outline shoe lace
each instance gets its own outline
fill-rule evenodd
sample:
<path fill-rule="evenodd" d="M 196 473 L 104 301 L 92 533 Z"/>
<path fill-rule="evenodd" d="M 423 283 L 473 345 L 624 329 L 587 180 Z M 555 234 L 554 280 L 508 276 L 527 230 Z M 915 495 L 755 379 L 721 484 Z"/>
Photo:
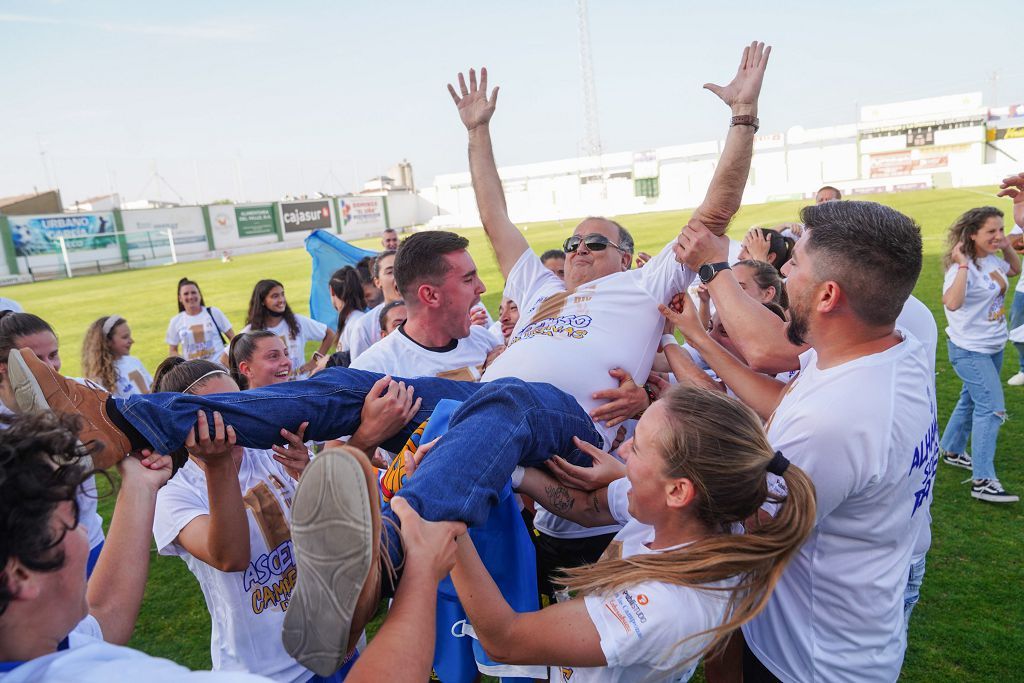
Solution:
<path fill-rule="evenodd" d="M 401 534 L 401 529 L 399 525 L 389 517 L 382 517 L 382 522 L 392 526 L 399 541 L 401 552 L 401 561 L 396 567 L 391 557 L 391 544 L 390 535 L 386 533 L 382 535 L 383 552 L 381 553 L 382 561 L 387 577 L 391 584 L 392 592 L 396 589 L 400 570 L 404 567 L 406 548 L 404 540 Z"/>

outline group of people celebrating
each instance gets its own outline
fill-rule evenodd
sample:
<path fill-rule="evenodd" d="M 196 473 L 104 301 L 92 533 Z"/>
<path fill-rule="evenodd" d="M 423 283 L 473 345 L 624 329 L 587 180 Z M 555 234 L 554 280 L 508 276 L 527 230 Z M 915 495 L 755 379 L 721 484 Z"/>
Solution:
<path fill-rule="evenodd" d="M 178 679 L 192 675 L 177 665 L 126 648 L 146 584 L 151 533 L 159 553 L 181 556 L 197 579 L 212 617 L 211 654 L 216 680 L 473 680 L 477 672 L 560 681 L 685 681 L 703 660 L 708 681 L 896 680 L 930 544 L 930 506 L 940 447 L 935 390 L 936 320 L 911 293 L 923 266 L 920 229 L 911 218 L 881 204 L 842 200 L 837 189 L 824 187 L 796 224 L 752 230 L 739 245 L 725 236 L 749 174 L 761 87 L 771 49 L 757 42 L 745 47 L 735 78 L 725 86 L 705 85 L 732 110 L 727 140 L 704 201 L 657 255 L 637 254 L 628 228 L 601 216 L 584 219 L 558 249 L 538 256 L 509 218 L 490 140 L 498 93 L 484 68 L 448 87 L 467 134 L 473 186 L 485 232 L 506 283 L 497 321 L 479 309 L 484 287 L 464 237 L 441 230 L 386 236 L 373 263 L 341 269 L 328 282 L 338 314 L 337 332 L 290 311 L 281 283 L 263 279 L 253 291 L 247 327 L 237 335 L 222 312 L 205 304 L 197 283 L 182 279 L 167 338 L 170 354 L 151 377 L 130 355 L 131 330 L 117 315 L 95 321 L 85 339 L 84 382 L 61 376 L 56 337 L 44 320 L 22 312 L 0 318 L 0 398 L 6 408 L 0 440 L 0 679 L 25 680 Z M 1007 332 L 1001 309 L 1007 278 L 1021 271 L 996 209 L 976 209 L 953 227 L 943 301 L 950 321 L 950 357 L 966 388 L 940 442 L 947 462 L 973 467 L 972 496 L 992 502 L 1008 501 L 991 464 L 1004 409 L 993 393 Z M 114 466 L 122 476 L 108 535 L 92 539 L 97 522 L 93 477 Z M 1004 181 L 1018 224 L 1024 223 L 1024 174 Z M 388 614 L 368 645 L 365 628 L 387 599 Z M 321 343 L 309 361 L 303 355 L 309 341 Z"/>

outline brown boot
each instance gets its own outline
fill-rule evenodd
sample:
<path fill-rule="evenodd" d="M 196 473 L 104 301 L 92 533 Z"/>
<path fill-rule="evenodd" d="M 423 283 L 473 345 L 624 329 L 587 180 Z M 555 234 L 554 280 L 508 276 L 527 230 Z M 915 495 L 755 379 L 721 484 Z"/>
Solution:
<path fill-rule="evenodd" d="M 8 358 L 8 377 L 20 411 L 50 410 L 56 413 L 78 415 L 82 422 L 78 438 L 84 443 L 94 442 L 93 466 L 104 470 L 114 465 L 132 450 L 128 437 L 111 422 L 106 413 L 106 401 L 109 395 L 106 391 L 81 384 L 62 376 L 41 360 L 29 349 L 17 349 L 11 351 Z"/>
<path fill-rule="evenodd" d="M 381 598 L 381 518 L 376 475 L 364 453 L 347 446 L 325 450 L 307 465 L 295 494 L 291 516 L 291 530 L 297 570 L 296 581 L 285 615 L 282 636 L 285 649 L 299 662 L 321 676 L 329 676 L 340 668 L 354 648 L 367 624 L 377 611 Z"/>

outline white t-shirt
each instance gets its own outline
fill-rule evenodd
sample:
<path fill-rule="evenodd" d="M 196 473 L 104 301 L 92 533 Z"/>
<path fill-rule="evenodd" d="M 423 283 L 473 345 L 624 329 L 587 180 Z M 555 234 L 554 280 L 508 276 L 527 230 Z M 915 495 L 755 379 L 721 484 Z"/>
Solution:
<path fill-rule="evenodd" d="M 768 441 L 811 478 L 816 487 L 817 519 L 813 532 L 782 575 L 764 611 L 743 628 L 747 644 L 758 659 L 782 681 L 892 681 L 898 678 L 906 646 L 902 600 L 914 546 L 927 516 L 938 459 L 938 432 L 933 377 L 920 342 L 903 330 L 904 340 L 890 349 L 825 369 L 818 369 L 815 349 L 800 355 L 801 372 L 790 384 L 767 427 Z M 772 489 L 786 489 L 783 480 L 770 474 Z"/>
<path fill-rule="evenodd" d="M 504 295 L 519 303 L 521 314 L 506 349 L 486 370 L 483 381 L 491 381 L 500 377 L 516 377 L 525 381 L 548 382 L 573 396 L 588 413 L 602 403 L 591 396 L 597 391 L 616 388 L 619 383 L 607 373 L 619 366 L 641 383 L 647 380 L 665 323 L 656 305 L 669 303 L 673 295 L 686 290 L 695 274 L 675 260 L 672 241 L 642 268 L 612 274 L 582 285 L 572 294 L 566 293 L 564 282 L 547 269 L 532 250 L 525 250 L 508 275 Z M 605 439 L 605 450 L 611 447 L 616 429 L 596 424 Z"/>
<path fill-rule="evenodd" d="M 896 321 L 896 326 L 908 331 L 922 343 L 933 379 L 935 375 L 936 353 L 938 334 L 937 324 L 933 314 L 924 303 L 910 295 Z M 926 521 L 922 523 L 915 543 L 912 560 L 916 562 L 925 557 L 930 547 L 931 539 L 931 523 L 930 506 L 925 510 Z"/>
<path fill-rule="evenodd" d="M 103 529 L 103 519 L 98 513 L 98 495 L 94 477 L 90 477 L 83 481 L 76 493 L 76 500 L 79 524 L 87 530 L 89 547 L 91 551 L 105 541 L 105 535 Z M 0 402 L 0 415 L 15 415 L 13 411 L 4 404 Z M 0 428 L 7 428 L 1 422 Z"/>
<path fill-rule="evenodd" d="M 124 356 L 115 360 L 114 365 L 117 375 L 114 396 L 118 398 L 127 398 L 133 395 L 149 393 L 153 378 L 139 359 L 131 356 Z"/>
<path fill-rule="evenodd" d="M 337 351 L 350 351 L 357 331 L 359 327 L 359 322 L 368 314 L 364 311 L 360 310 L 353 310 L 346 319 L 344 328 L 339 336 L 337 343 Z"/>
<path fill-rule="evenodd" d="M 149 656 L 136 650 L 103 642 L 101 628 L 93 616 L 87 615 L 68 636 L 68 648 L 31 660 L 8 672 L 0 671 L 0 679 L 5 683 L 109 683 L 113 681 L 144 681 L 148 683 L 173 683 L 184 680 L 190 683 L 246 683 L 269 680 L 262 677 L 240 672 L 191 672 L 186 668 L 168 660 Z"/>
<path fill-rule="evenodd" d="M 386 336 L 351 363 L 350 368 L 409 378 L 430 376 L 463 381 L 480 381 L 482 368 L 488 354 L 499 345 L 486 328 L 472 324 L 468 336 L 443 349 L 433 349 L 422 346 L 407 336 L 403 326 Z"/>
<path fill-rule="evenodd" d="M 944 309 L 948 325 L 946 331 L 950 341 L 962 349 L 985 354 L 994 354 L 1005 346 L 1008 335 L 1004 311 L 1004 299 L 1007 289 L 1007 274 L 1010 265 L 996 255 L 989 255 L 975 262 L 969 262 L 967 271 L 968 276 L 963 304 L 956 310 Z M 954 263 L 946 272 L 943 287 L 943 294 L 950 289 L 959 271 L 959 266 Z"/>
<path fill-rule="evenodd" d="M 23 312 L 23 308 L 19 303 L 12 299 L 0 297 L 0 311 L 4 311 Z"/>
<path fill-rule="evenodd" d="M 205 359 L 220 363 L 225 347 L 220 334 L 232 329 L 232 325 L 221 311 L 215 307 L 204 307 L 199 314 L 193 316 L 184 311 L 180 312 L 170 320 L 166 338 L 167 344 L 180 347 L 181 355 L 188 360 Z"/>
<path fill-rule="evenodd" d="M 379 321 L 380 313 L 387 302 L 382 302 L 367 312 L 356 324 L 352 331 L 350 353 L 351 361 L 363 353 L 375 343 L 381 339 L 381 333 Z"/>
<path fill-rule="evenodd" d="M 284 616 L 296 576 L 290 529 L 290 508 L 296 484 L 281 465 L 270 456 L 272 452 L 246 448 L 240 464 L 238 478 L 248 519 L 251 562 L 245 571 L 223 572 L 194 557 L 174 541 L 180 531 L 195 518 L 210 512 L 206 478 L 202 469 L 190 459 L 158 493 L 154 525 L 154 536 L 159 554 L 180 556 L 198 580 L 211 616 L 211 654 L 213 669 L 249 671 L 284 681 L 304 681 L 312 674 L 287 654 L 280 639 Z"/>
<path fill-rule="evenodd" d="M 689 680 L 700 661 L 695 656 L 710 642 L 710 636 L 680 642 L 688 637 L 721 624 L 724 620 L 729 593 L 725 591 L 703 590 L 657 582 L 648 581 L 619 590 L 610 595 L 588 595 L 583 598 L 588 612 L 599 634 L 607 666 L 598 668 L 552 666 L 550 680 L 562 683 L 675 682 Z M 625 525 L 606 550 L 605 557 L 626 557 L 655 554 L 678 549 L 684 546 L 653 550 L 647 546 L 654 538 L 654 528 L 632 519 L 626 511 L 628 504 L 626 495 L 630 487 L 628 480 L 619 479 L 608 486 L 608 504 L 612 515 Z"/>
<path fill-rule="evenodd" d="M 308 375 L 298 375 L 298 368 L 305 363 L 305 349 L 308 342 L 322 342 L 327 333 L 328 329 L 326 325 L 301 314 L 294 314 L 299 329 L 297 335 L 293 337 L 286 320 L 282 318 L 278 324 L 265 329 L 281 338 L 288 350 L 289 356 L 292 362 L 292 377 L 301 379 Z M 243 328 L 242 333 L 251 331 L 251 326 L 247 325 Z"/>

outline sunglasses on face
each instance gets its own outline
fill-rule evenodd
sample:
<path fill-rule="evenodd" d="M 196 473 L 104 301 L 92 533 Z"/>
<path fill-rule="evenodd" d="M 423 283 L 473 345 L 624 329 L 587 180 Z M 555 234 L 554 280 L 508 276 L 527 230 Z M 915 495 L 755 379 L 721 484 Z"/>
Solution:
<path fill-rule="evenodd" d="M 563 252 L 570 253 L 577 251 L 581 243 L 586 245 L 587 250 L 596 252 L 605 250 L 609 246 L 621 251 L 622 248 L 604 236 L 599 234 L 593 234 L 582 237 L 578 235 L 574 235 L 565 240 L 563 247 Z"/>

